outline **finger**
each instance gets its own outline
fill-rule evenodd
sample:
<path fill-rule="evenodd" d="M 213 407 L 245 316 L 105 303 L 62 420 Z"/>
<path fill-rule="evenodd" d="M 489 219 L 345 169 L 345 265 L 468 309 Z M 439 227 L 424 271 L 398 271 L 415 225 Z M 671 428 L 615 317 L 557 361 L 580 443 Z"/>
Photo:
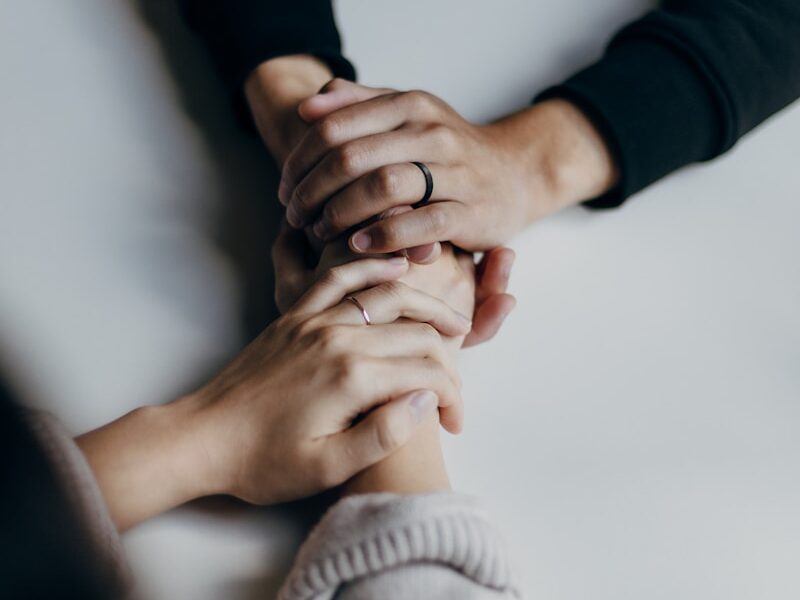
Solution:
<path fill-rule="evenodd" d="M 350 249 L 358 253 L 386 253 L 440 241 L 445 241 L 458 238 L 463 222 L 464 205 L 455 201 L 433 202 L 409 212 L 393 216 L 365 227 L 352 235 L 349 240 Z"/>
<path fill-rule="evenodd" d="M 352 367 L 358 371 L 351 379 L 354 391 L 349 395 L 350 401 L 345 408 L 353 415 L 364 414 L 391 399 L 406 393 L 411 389 L 425 389 L 433 391 L 437 395 L 442 425 L 449 431 L 456 433 L 460 431 L 463 419 L 463 406 L 459 382 L 453 380 L 449 368 L 432 357 L 425 358 L 397 357 L 381 359 L 369 357 L 361 357 Z M 367 389 L 368 393 L 358 392 Z M 342 404 L 337 404 L 340 410 Z"/>
<path fill-rule="evenodd" d="M 418 264 L 432 264 L 441 256 L 442 250 L 441 245 L 438 241 L 432 244 L 427 244 L 406 249 L 402 251 L 402 254 L 408 258 L 410 262 Z"/>
<path fill-rule="evenodd" d="M 360 324 L 355 326 L 342 326 L 332 333 L 332 337 L 349 350 L 356 348 L 363 354 L 375 358 L 397 359 L 402 358 L 414 358 L 431 359 L 446 373 L 458 390 L 462 388 L 462 380 L 457 368 L 456 357 L 445 347 L 445 339 L 429 324 L 410 321 L 400 321 L 390 324 L 364 327 Z"/>
<path fill-rule="evenodd" d="M 371 324 L 389 324 L 400 318 L 404 318 L 431 325 L 444 335 L 449 336 L 467 335 L 471 328 L 471 319 L 455 310 L 442 300 L 398 281 L 389 281 L 352 295 L 367 313 Z M 360 308 L 353 303 L 345 301 L 330 309 L 320 316 L 328 324 L 351 325 L 363 324 L 365 319 Z"/>
<path fill-rule="evenodd" d="M 311 123 L 341 108 L 395 91 L 387 88 L 373 88 L 339 78 L 335 78 L 324 85 L 317 94 L 308 98 L 298 105 L 298 115 L 307 122 Z"/>
<path fill-rule="evenodd" d="M 304 136 L 286 160 L 282 172 L 279 198 L 285 206 L 289 200 L 288 195 L 311 168 L 321 160 L 324 155 L 332 149 L 357 139 L 391 131 L 398 128 L 413 118 L 418 121 L 424 122 L 439 114 L 441 103 L 429 95 L 422 92 L 392 92 L 382 94 L 377 92 L 373 97 L 332 112 L 319 120 Z M 312 102 L 312 97 L 305 102 L 313 104 L 327 101 L 320 98 Z"/>
<path fill-rule="evenodd" d="M 449 140 L 450 130 L 442 126 L 422 130 L 415 128 L 404 128 L 359 138 L 342 144 L 329 151 L 292 187 L 291 183 L 286 184 L 291 188 L 287 206 L 287 220 L 291 226 L 300 227 L 311 221 L 320 211 L 324 201 L 360 177 L 382 166 L 413 161 L 441 162 L 441 156 L 453 157 L 453 142 Z"/>
<path fill-rule="evenodd" d="M 338 304 L 349 294 L 397 279 L 408 271 L 408 261 L 403 257 L 373 258 L 355 261 L 329 269 L 322 276 L 300 299 L 292 310 L 298 314 L 313 313 L 319 313 Z"/>
<path fill-rule="evenodd" d="M 475 309 L 472 331 L 465 338 L 462 347 L 470 347 L 487 341 L 496 335 L 506 318 L 516 306 L 516 299 L 511 295 L 502 293 L 490 296 Z"/>
<path fill-rule="evenodd" d="M 495 294 L 500 294 L 506 292 L 510 278 L 511 271 L 515 258 L 515 252 L 509 248 L 501 247 L 488 250 L 483 256 L 478 266 L 476 277 L 476 305 L 480 304 L 487 298 Z"/>
<path fill-rule="evenodd" d="M 443 337 L 429 324 L 410 321 L 401 321 L 395 323 L 374 325 L 370 327 L 352 326 L 344 326 L 338 334 L 342 339 L 341 344 L 351 349 L 357 344 L 359 351 L 377 358 L 406 357 L 432 357 L 450 369 L 453 380 L 460 386 L 460 377 L 455 368 L 455 361 L 445 347 Z"/>
<path fill-rule="evenodd" d="M 300 293 L 308 287 L 307 283 L 313 275 L 313 270 L 308 267 L 305 260 L 309 247 L 305 234 L 289 227 L 284 223 L 271 249 L 273 269 L 275 274 L 275 298 L 276 304 L 281 312 L 285 312 L 291 305 Z"/>
<path fill-rule="evenodd" d="M 404 394 L 369 413 L 364 420 L 353 427 L 332 437 L 330 441 L 333 455 L 337 457 L 336 463 L 343 466 L 343 471 L 340 475 L 340 481 L 344 481 L 368 467 L 382 460 L 407 443 L 412 437 L 419 427 L 436 409 L 438 399 L 435 394 L 429 390 L 417 390 Z"/>
<path fill-rule="evenodd" d="M 360 177 L 327 199 L 321 212 L 313 227 L 314 234 L 324 240 L 332 239 L 348 229 L 392 208 L 412 205 L 423 199 L 426 191 L 426 179 L 418 167 L 408 162 L 382 166 Z M 430 200 L 445 200 L 455 197 L 460 197 L 459 190 L 464 177 L 460 169 L 436 163 L 427 164 L 430 170 L 435 183 Z"/>

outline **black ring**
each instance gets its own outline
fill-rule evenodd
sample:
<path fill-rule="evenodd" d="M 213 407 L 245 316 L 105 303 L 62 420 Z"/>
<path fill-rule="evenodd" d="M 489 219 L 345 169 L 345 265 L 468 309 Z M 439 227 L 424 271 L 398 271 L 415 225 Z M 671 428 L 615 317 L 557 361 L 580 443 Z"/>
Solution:
<path fill-rule="evenodd" d="M 422 199 L 412 206 L 416 208 L 428 203 L 432 195 L 434 186 L 433 178 L 430 169 L 423 162 L 412 162 L 412 164 L 418 167 L 422 172 L 425 178 L 426 186 L 425 194 Z"/>

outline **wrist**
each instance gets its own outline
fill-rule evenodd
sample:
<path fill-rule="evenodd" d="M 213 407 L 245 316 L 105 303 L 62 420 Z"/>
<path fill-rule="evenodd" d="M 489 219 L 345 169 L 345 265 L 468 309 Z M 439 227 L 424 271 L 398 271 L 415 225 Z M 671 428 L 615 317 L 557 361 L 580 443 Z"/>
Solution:
<path fill-rule="evenodd" d="M 275 58 L 264 62 L 254 69 L 245 82 L 245 96 L 251 109 L 256 126 L 266 146 L 280 166 L 308 127 L 297 114 L 297 107 L 301 101 L 318 92 L 320 88 L 332 78 L 332 73 L 325 63 L 310 55 L 294 55 Z"/>
<path fill-rule="evenodd" d="M 125 530 L 149 518 L 189 501 L 215 492 L 215 483 L 208 475 L 197 430 L 197 407 L 190 399 L 182 399 L 166 405 L 141 407 L 102 427 L 78 437 L 76 441 L 91 467 L 115 523 L 120 530 Z"/>
<path fill-rule="evenodd" d="M 618 180 L 619 174 L 612 155 L 604 139 L 583 112 L 570 102 L 560 99 L 552 99 L 541 102 L 490 125 L 503 141 L 508 157 L 518 168 L 518 175 L 528 193 L 525 195 L 526 211 L 529 223 L 564 207 L 597 197 L 611 190 Z"/>
<path fill-rule="evenodd" d="M 366 469 L 349 480 L 343 487 L 343 495 L 350 495 L 383 492 L 409 495 L 448 490 L 450 486 L 440 442 L 440 426 L 437 411 L 432 416 L 404 446 L 380 462 Z"/>

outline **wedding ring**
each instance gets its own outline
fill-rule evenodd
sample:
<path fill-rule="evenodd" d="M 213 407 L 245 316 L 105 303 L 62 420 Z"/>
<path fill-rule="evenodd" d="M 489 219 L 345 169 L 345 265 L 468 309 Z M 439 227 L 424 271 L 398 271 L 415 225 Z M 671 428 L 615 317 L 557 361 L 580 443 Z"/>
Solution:
<path fill-rule="evenodd" d="M 351 302 L 360 312 L 367 326 L 372 324 L 371 320 L 367 311 L 357 298 L 353 296 L 347 296 L 345 299 Z"/>
<path fill-rule="evenodd" d="M 434 186 L 433 178 L 430 169 L 424 163 L 415 161 L 411 163 L 418 167 L 424 175 L 426 188 L 423 198 L 414 205 L 415 208 L 425 205 L 430 199 L 432 195 Z"/>

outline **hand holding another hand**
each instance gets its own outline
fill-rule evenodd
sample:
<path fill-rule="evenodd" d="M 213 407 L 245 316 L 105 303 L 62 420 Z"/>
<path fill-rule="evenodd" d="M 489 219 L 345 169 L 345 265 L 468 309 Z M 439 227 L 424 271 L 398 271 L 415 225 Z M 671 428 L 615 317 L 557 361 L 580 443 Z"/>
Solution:
<path fill-rule="evenodd" d="M 330 269 L 299 299 L 295 306 L 266 329 L 205 387 L 167 405 L 138 409 L 112 423 L 78 438 L 78 443 L 92 466 L 115 521 L 121 530 L 190 499 L 213 494 L 229 494 L 260 505 L 308 496 L 339 484 L 400 448 L 439 406 L 444 425 L 454 431 L 460 430 L 462 417 L 460 381 L 442 336 L 463 336 L 470 330 L 470 320 L 447 306 L 443 301 L 396 281 L 409 270 L 406 259 L 369 258 Z M 353 295 L 368 313 L 371 323 L 368 327 L 358 306 L 346 297 Z"/>
<path fill-rule="evenodd" d="M 284 162 L 279 198 L 287 207 L 287 221 L 296 228 L 310 226 L 324 242 L 392 208 L 416 204 L 425 194 L 425 178 L 412 161 L 425 162 L 435 180 L 430 204 L 363 226 L 349 237 L 350 248 L 359 253 L 387 253 L 448 241 L 467 251 L 484 251 L 501 245 L 530 222 L 561 207 L 602 193 L 612 185 L 615 174 L 606 147 L 584 115 L 569 103 L 558 100 L 545 102 L 486 126 L 467 121 L 441 99 L 422 91 L 401 92 L 369 88 L 337 79 L 320 93 L 300 103 L 299 114 L 312 125 Z M 414 262 L 425 262 L 429 255 L 409 254 Z"/>

